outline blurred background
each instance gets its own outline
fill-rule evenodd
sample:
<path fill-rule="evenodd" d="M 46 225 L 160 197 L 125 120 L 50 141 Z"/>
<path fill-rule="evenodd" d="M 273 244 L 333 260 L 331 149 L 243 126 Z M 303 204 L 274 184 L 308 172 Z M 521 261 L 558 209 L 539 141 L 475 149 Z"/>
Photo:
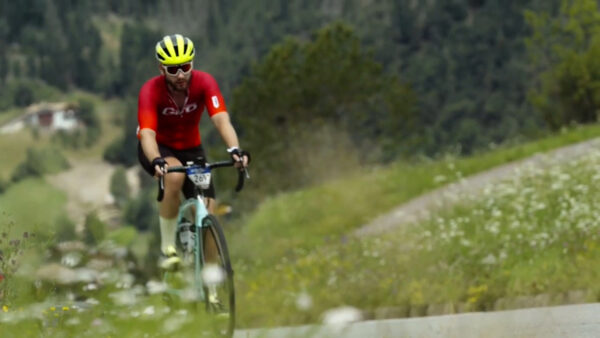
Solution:
<path fill-rule="evenodd" d="M 156 266 L 158 235 L 155 181 L 140 173 L 136 158 L 137 94 L 144 81 L 158 74 L 153 45 L 165 34 L 181 33 L 191 38 L 196 46 L 195 68 L 211 73 L 218 81 L 243 147 L 253 153 L 252 178 L 241 195 L 232 193 L 236 173 L 218 173 L 217 182 L 221 218 L 226 227 L 237 274 L 241 327 L 319 322 L 325 310 L 348 304 L 372 314 L 378 309 L 393 307 L 395 316 L 426 315 L 433 303 L 450 312 L 495 309 L 499 298 L 548 294 L 550 300 L 573 291 L 569 281 L 544 287 L 533 273 L 510 281 L 481 270 L 452 270 L 448 279 L 425 269 L 414 276 L 407 272 L 442 258 L 417 251 L 427 248 L 419 234 L 396 233 L 392 238 L 354 238 L 350 233 L 410 198 L 478 171 L 564 145 L 596 137 L 600 92 L 600 14 L 596 0 L 427 0 L 219 0 L 132 0 L 108 1 L 24 0 L 0 2 L 0 301 L 5 317 L 18 328 L 23 319 L 8 316 L 15 307 L 39 306 L 66 308 L 93 298 L 118 313 L 126 306 L 148 309 L 147 293 L 130 291 L 157 278 Z M 199 127 L 211 160 L 227 159 L 224 144 L 205 116 Z M 95 309 L 86 317 L 70 317 L 55 323 L 40 314 L 42 330 L 84 327 L 97 320 Z M 564 302 L 596 299 L 592 275 L 573 297 L 563 297 Z M 482 249 L 456 254 L 469 255 L 477 250 L 477 264 L 490 253 Z M 422 287 L 435 284 L 447 288 L 428 295 Z M 136 328 L 112 321 L 113 333 Z M 133 293 L 135 301 L 115 301 L 126 290 Z M 570 252 L 561 262 L 566 268 L 578 254 Z M 373 296 L 358 297 L 366 289 L 373 289 Z M 597 231 L 593 227 L 571 238 Z M 558 264 L 556 256 L 543 263 Z M 452 256 L 447 266 L 462 259 Z"/>

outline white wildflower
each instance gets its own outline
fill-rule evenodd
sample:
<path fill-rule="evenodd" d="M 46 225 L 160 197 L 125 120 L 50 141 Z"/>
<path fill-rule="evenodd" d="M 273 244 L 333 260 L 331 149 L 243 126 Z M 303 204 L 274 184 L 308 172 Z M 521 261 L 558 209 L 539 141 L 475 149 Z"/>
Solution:
<path fill-rule="evenodd" d="M 299 310 L 303 311 L 307 311 L 311 308 L 313 304 L 312 297 L 306 292 L 301 292 L 296 298 L 296 306 Z"/>
<path fill-rule="evenodd" d="M 97 284 L 93 283 L 90 283 L 83 286 L 83 288 L 84 291 L 90 291 L 97 290 L 98 288 Z"/>
<path fill-rule="evenodd" d="M 67 326 L 74 326 L 79 325 L 81 321 L 80 320 L 78 317 L 71 317 L 65 322 Z"/>
<path fill-rule="evenodd" d="M 149 294 L 153 294 L 162 293 L 166 291 L 167 289 L 167 285 L 163 282 L 159 282 L 151 280 L 147 282 L 146 287 L 148 291 Z"/>
<path fill-rule="evenodd" d="M 118 305 L 131 305 L 136 304 L 138 300 L 136 294 L 137 293 L 132 290 L 123 290 L 125 291 L 116 292 L 109 294 L 109 297 Z"/>
<path fill-rule="evenodd" d="M 447 180 L 446 176 L 442 175 L 438 175 L 434 177 L 434 183 L 438 184 L 441 183 L 445 182 Z"/>
<path fill-rule="evenodd" d="M 97 300 L 93 298 L 90 298 L 86 299 L 85 303 L 92 305 L 98 305 L 100 302 Z"/>
<path fill-rule="evenodd" d="M 220 284 L 224 282 L 226 278 L 226 273 L 223 268 L 218 265 L 214 264 L 208 264 L 203 268 L 202 273 L 202 279 L 206 285 L 216 285 Z"/>
<path fill-rule="evenodd" d="M 499 255 L 499 258 L 501 261 L 506 259 L 508 256 L 506 252 L 507 251 L 501 251 Z"/>
<path fill-rule="evenodd" d="M 135 280 L 135 278 L 133 275 L 129 274 L 124 274 L 120 276 L 120 278 L 116 284 L 116 287 L 119 288 L 127 289 L 131 288 Z"/>
<path fill-rule="evenodd" d="M 558 177 L 559 180 L 565 182 L 569 181 L 571 178 L 572 177 L 568 174 L 566 173 L 561 173 Z"/>
<path fill-rule="evenodd" d="M 481 260 L 481 263 L 487 265 L 495 265 L 497 262 L 497 258 L 492 254 L 488 254 L 486 257 Z"/>
<path fill-rule="evenodd" d="M 74 267 L 78 265 L 81 262 L 82 258 L 82 254 L 78 252 L 69 252 L 61 258 L 61 264 L 62 264 L 68 267 Z"/>
<path fill-rule="evenodd" d="M 154 306 L 149 306 L 145 308 L 142 313 L 149 316 L 154 315 L 155 311 L 155 310 Z"/>
<path fill-rule="evenodd" d="M 173 316 L 164 321 L 163 327 L 162 329 L 163 333 L 168 334 L 173 333 L 178 330 L 189 321 L 190 321 L 190 319 L 183 316 Z"/>
<path fill-rule="evenodd" d="M 323 324 L 329 325 L 346 324 L 359 321 L 363 319 L 362 313 L 357 308 L 346 306 L 332 309 L 325 312 L 323 316 Z"/>

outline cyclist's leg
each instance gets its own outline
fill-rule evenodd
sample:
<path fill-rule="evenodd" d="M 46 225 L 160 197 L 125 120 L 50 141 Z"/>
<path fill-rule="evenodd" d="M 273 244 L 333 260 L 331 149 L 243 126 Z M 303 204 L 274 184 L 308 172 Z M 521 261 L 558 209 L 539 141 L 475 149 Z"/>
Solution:
<path fill-rule="evenodd" d="M 218 260 L 218 251 L 215 239 L 210 231 L 204 231 L 204 251 L 206 262 L 211 263 L 216 263 Z M 215 205 L 216 207 L 215 192 L 213 182 L 211 182 L 211 186 L 205 192 L 205 201 L 207 209 L 210 215 L 214 215 Z"/>
<path fill-rule="evenodd" d="M 204 251 L 205 259 L 207 263 L 217 263 L 218 259 L 218 251 L 216 241 L 211 231 L 206 231 L 206 229 L 203 233 L 204 243 Z"/>
<path fill-rule="evenodd" d="M 165 192 L 163 200 L 159 205 L 159 224 L 161 236 L 161 251 L 163 255 L 160 264 L 163 268 L 169 268 L 169 266 L 175 266 L 179 263 L 179 259 L 176 255 L 175 246 L 176 227 L 177 227 L 176 221 L 179 204 L 180 203 L 179 194 L 185 175 L 177 173 L 172 173 L 165 176 Z M 173 150 L 168 147 L 159 144 L 159 151 L 161 155 L 167 162 L 171 166 L 181 165 L 181 162 L 174 157 Z M 149 175 L 154 176 L 154 168 L 144 154 L 138 143 L 138 159 L 142 167 Z"/>
<path fill-rule="evenodd" d="M 163 200 L 159 206 L 159 221 L 161 237 L 161 250 L 163 254 L 173 256 L 175 253 L 175 241 L 177 225 L 177 216 L 180 203 L 180 192 L 186 175 L 182 173 L 170 173 L 165 176 L 165 187 Z M 173 157 L 166 157 L 165 159 L 169 166 L 177 166 L 182 165 L 180 161 Z M 179 263 L 176 258 L 170 263 Z"/>
<path fill-rule="evenodd" d="M 184 150 L 173 151 L 173 155 L 182 163 L 186 163 L 188 161 L 193 161 L 200 157 L 207 159 L 202 145 Z M 218 256 L 218 251 L 215 242 L 215 240 L 210 232 L 204 231 L 204 254 L 207 261 L 210 262 L 216 261 Z M 206 207 L 209 214 L 214 214 L 216 204 L 215 197 L 215 189 L 212 181 L 208 190 L 204 190 L 205 202 Z M 192 197 L 194 192 L 194 186 L 192 182 L 184 178 L 183 187 L 183 192 L 185 197 L 188 198 Z"/>
<path fill-rule="evenodd" d="M 181 202 L 180 197 L 180 192 L 183 186 L 185 178 L 185 173 L 170 173 L 164 177 L 165 187 L 163 200 L 160 204 L 159 212 L 161 217 L 169 219 L 177 217 L 178 209 Z M 182 164 L 177 158 L 169 156 L 165 158 L 165 159 L 170 167 L 177 166 L 181 166 Z"/>
<path fill-rule="evenodd" d="M 215 198 L 212 198 L 209 197 L 205 198 L 205 203 L 209 214 L 214 214 L 216 202 Z"/>

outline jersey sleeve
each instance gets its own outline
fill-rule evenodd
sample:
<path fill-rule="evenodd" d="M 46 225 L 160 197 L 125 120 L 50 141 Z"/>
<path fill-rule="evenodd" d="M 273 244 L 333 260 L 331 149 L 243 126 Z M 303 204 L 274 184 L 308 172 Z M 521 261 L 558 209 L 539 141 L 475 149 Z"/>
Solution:
<path fill-rule="evenodd" d="M 138 98 L 138 132 L 143 129 L 147 128 L 152 130 L 156 132 L 157 128 L 157 120 L 158 116 L 156 108 L 155 96 L 152 91 L 152 87 L 150 83 L 146 83 L 141 89 Z"/>
<path fill-rule="evenodd" d="M 216 114 L 227 111 L 224 100 L 221 93 L 217 83 L 215 79 L 209 74 L 205 74 L 205 80 L 204 78 L 205 88 L 205 104 L 207 108 L 208 113 L 211 117 Z"/>

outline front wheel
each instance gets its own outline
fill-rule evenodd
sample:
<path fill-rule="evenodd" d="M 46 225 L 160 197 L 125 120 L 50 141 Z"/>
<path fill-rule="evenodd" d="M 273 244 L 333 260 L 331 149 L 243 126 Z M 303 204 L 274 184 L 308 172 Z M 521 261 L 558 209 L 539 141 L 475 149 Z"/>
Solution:
<path fill-rule="evenodd" d="M 235 324 L 235 294 L 232 268 L 224 232 L 216 218 L 212 215 L 208 215 L 202 220 L 203 238 L 202 273 L 205 297 L 205 303 L 207 312 L 214 315 L 214 321 L 215 327 L 220 335 L 230 337 L 233 335 Z"/>

